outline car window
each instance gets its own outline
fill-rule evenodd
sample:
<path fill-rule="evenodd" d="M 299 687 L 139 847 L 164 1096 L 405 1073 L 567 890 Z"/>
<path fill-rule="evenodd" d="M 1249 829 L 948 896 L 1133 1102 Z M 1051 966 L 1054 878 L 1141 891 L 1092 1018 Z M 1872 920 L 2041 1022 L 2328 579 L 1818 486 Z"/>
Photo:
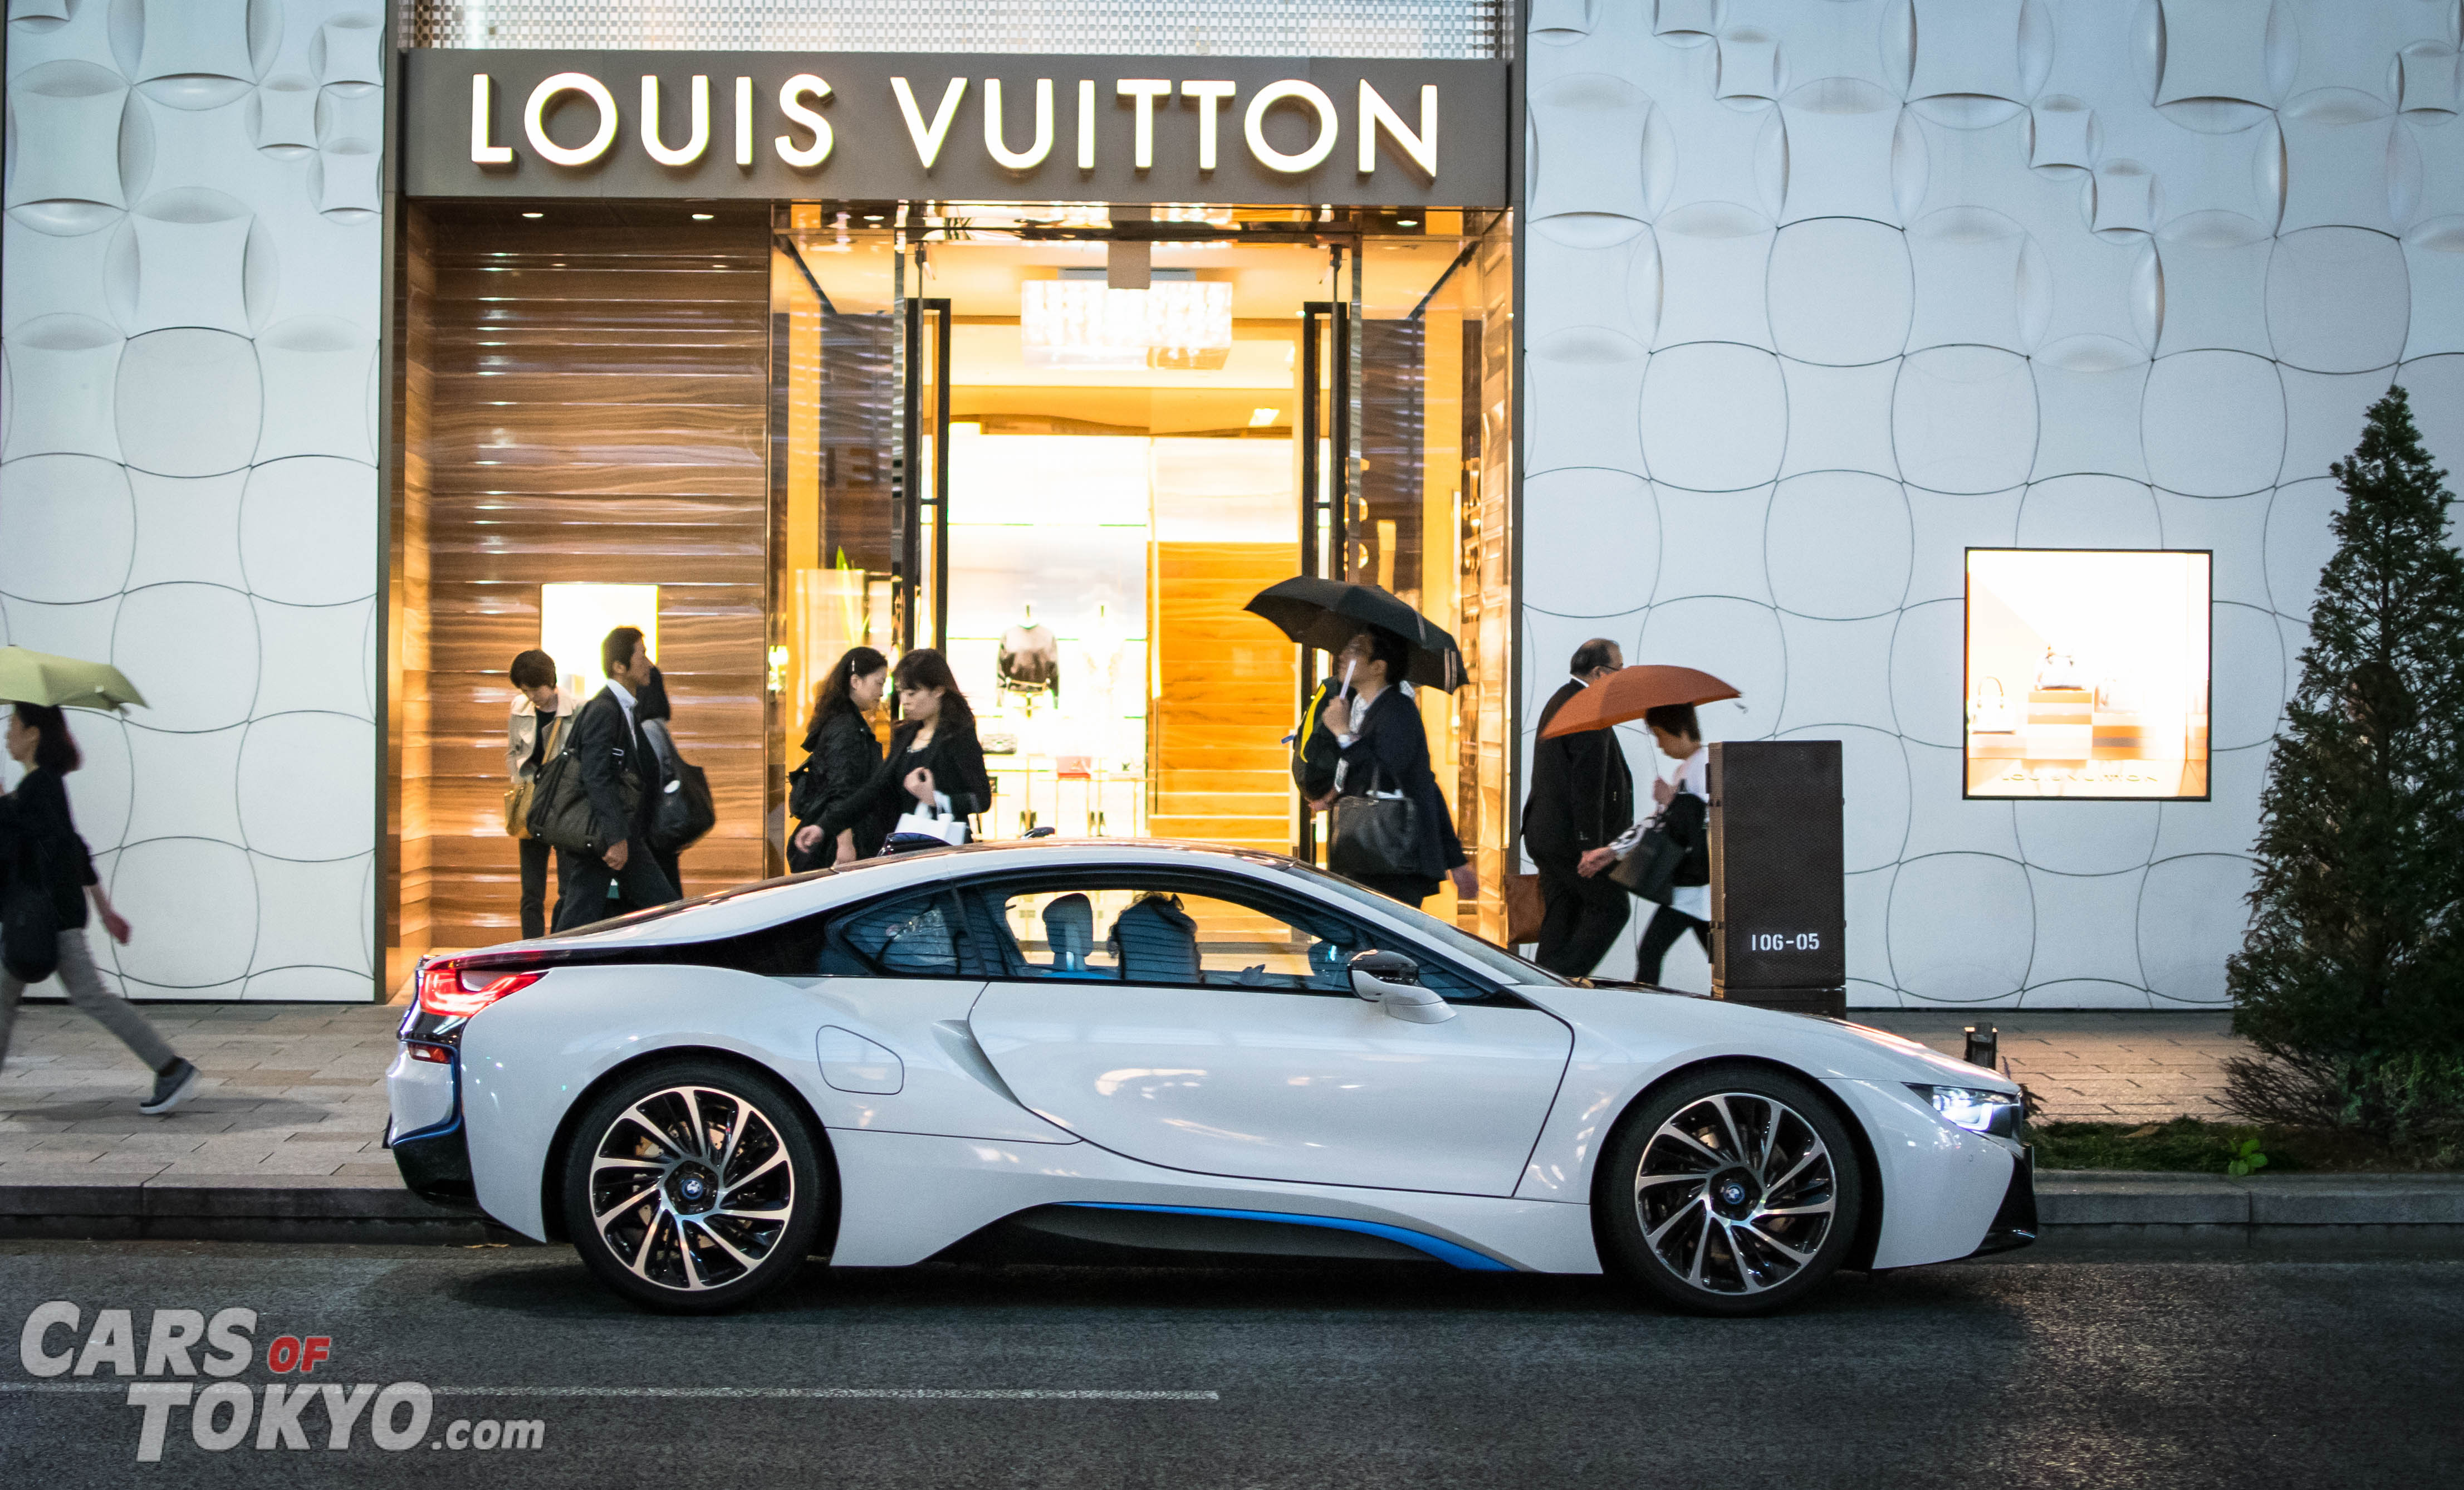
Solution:
<path fill-rule="evenodd" d="M 938 890 L 894 898 L 835 918 L 825 945 L 820 971 L 825 974 L 930 978 L 965 976 L 965 931 L 958 903 L 947 891 Z"/>
<path fill-rule="evenodd" d="M 987 962 L 1007 964 L 1010 976 L 1023 979 L 1127 983 L 1168 988 L 1245 988 L 1277 991 L 1352 994 L 1349 959 L 1362 950 L 1400 950 L 1423 964 L 1423 981 L 1448 998 L 1483 996 L 1489 990 L 1415 947 L 1381 946 L 1363 922 L 1307 902 L 1267 894 L 1250 895 L 1212 878 L 1201 890 L 1186 875 L 1081 874 L 989 882 L 977 890 L 986 923 L 997 925 L 998 955 Z"/>

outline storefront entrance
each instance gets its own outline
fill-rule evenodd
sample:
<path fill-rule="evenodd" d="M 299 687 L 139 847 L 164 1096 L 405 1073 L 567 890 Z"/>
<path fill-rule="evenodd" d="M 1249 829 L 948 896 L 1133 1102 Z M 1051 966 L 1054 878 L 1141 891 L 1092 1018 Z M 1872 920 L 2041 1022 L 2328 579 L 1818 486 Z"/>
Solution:
<path fill-rule="evenodd" d="M 1189 837 L 1283 852 L 1309 846 L 1285 765 L 1307 658 L 1241 606 L 1261 588 L 1297 572 L 1354 573 L 1395 589 L 1452 630 L 1462 623 L 1465 473 L 1477 483 L 1482 330 L 1482 214 L 1216 208 L 1105 209 L 934 204 L 880 215 L 803 203 L 782 209 L 773 310 L 786 322 L 786 540 L 780 554 L 781 636 L 800 701 L 847 644 L 943 647 L 980 716 L 998 793 L 986 833 Z M 895 427 L 893 481 L 864 486 L 833 476 L 860 468 L 883 426 Z M 1425 699 L 1435 758 L 1457 760 L 1455 700 Z"/>
<path fill-rule="evenodd" d="M 847 646 L 944 648 L 978 713 L 997 792 L 980 834 L 1157 835 L 1311 854 L 1283 745 L 1317 664 L 1241 606 L 1260 588 L 1298 572 L 1350 575 L 1386 586 L 1462 638 L 1473 678 L 1455 695 L 1420 695 L 1434 759 L 1495 918 L 1507 819 L 1510 236 L 1502 213 L 1429 210 L 852 203 L 514 203 L 418 204 L 406 248 L 404 491 L 396 512 L 392 945 L 407 951 L 483 945 L 517 935 L 517 863 L 496 811 L 511 656 L 544 645 L 578 690 L 597 687 L 596 638 L 611 624 L 642 625 L 669 684 L 678 745 L 712 776 L 721 824 L 682 861 L 689 895 L 781 870 L 785 789 L 818 679 Z"/>

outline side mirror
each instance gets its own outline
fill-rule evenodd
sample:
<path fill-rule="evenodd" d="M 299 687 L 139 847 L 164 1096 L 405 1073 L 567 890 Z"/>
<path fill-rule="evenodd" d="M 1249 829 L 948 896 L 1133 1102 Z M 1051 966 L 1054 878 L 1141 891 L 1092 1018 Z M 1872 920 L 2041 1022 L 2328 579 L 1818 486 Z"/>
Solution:
<path fill-rule="evenodd" d="M 1371 950 L 1351 957 L 1348 967 L 1353 990 L 1358 998 L 1378 1004 L 1387 1015 L 1406 1022 L 1433 1024 L 1454 1019 L 1457 1012 L 1435 992 L 1419 985 L 1417 964 L 1397 953 Z"/>

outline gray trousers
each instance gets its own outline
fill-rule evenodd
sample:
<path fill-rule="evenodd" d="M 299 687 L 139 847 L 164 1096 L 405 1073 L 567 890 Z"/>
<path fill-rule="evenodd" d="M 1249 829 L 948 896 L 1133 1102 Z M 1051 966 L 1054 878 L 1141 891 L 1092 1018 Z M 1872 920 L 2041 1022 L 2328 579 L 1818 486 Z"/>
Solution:
<path fill-rule="evenodd" d="M 118 1036 L 151 1071 L 160 1072 L 179 1057 L 148 1021 L 126 1001 L 103 988 L 93 960 L 86 931 L 81 928 L 59 934 L 57 976 L 72 1005 Z M 26 985 L 15 977 L 0 970 L 0 1065 L 5 1065 L 15 1012 Z"/>

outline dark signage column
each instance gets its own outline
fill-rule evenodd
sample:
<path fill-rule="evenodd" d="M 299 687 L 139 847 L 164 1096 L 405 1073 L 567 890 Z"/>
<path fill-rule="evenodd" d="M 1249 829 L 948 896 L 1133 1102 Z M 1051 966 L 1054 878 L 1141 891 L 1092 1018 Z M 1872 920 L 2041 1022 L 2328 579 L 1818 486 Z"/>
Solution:
<path fill-rule="evenodd" d="M 1715 997 L 1777 1009 L 1837 1016 L 1844 1012 L 1845 957 L 1843 809 L 1841 751 L 1837 741 L 1713 743 L 1708 762 L 1713 986 Z"/>

